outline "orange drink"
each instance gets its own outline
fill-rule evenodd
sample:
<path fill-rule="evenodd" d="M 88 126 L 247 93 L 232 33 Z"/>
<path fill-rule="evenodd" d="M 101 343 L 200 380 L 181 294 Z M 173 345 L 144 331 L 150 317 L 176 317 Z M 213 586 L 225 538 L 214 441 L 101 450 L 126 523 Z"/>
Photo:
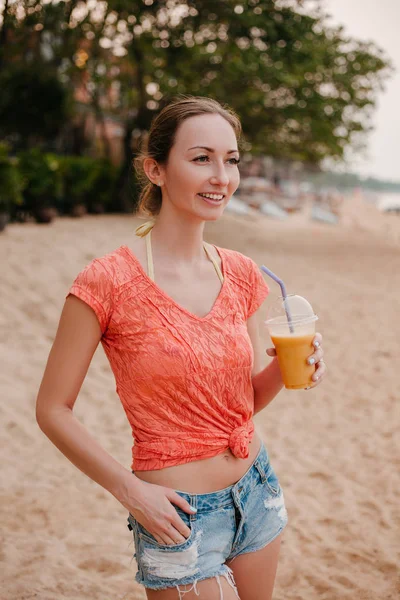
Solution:
<path fill-rule="evenodd" d="M 312 343 L 315 333 L 303 335 L 270 335 L 276 350 L 280 369 L 285 388 L 290 389 L 303 389 L 312 384 L 312 376 L 316 370 L 315 365 L 307 365 L 307 358 L 312 354 L 314 349 Z"/>
<path fill-rule="evenodd" d="M 318 318 L 314 313 L 310 303 L 299 295 L 289 295 L 284 299 L 279 299 L 279 303 L 271 308 L 269 318 L 265 323 L 276 350 L 278 362 L 285 388 L 290 389 L 304 389 L 312 385 L 312 376 L 316 369 L 315 365 L 308 365 L 307 360 L 314 353 L 313 340 L 315 336 L 315 325 Z"/>

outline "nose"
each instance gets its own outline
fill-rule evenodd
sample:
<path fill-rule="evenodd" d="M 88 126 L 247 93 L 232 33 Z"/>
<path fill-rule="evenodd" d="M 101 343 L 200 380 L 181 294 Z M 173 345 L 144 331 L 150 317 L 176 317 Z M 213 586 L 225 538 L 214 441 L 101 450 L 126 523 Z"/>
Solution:
<path fill-rule="evenodd" d="M 218 185 L 222 187 L 228 185 L 230 180 L 228 174 L 224 165 L 223 164 L 221 165 L 217 165 L 211 178 L 211 183 L 215 185 Z"/>

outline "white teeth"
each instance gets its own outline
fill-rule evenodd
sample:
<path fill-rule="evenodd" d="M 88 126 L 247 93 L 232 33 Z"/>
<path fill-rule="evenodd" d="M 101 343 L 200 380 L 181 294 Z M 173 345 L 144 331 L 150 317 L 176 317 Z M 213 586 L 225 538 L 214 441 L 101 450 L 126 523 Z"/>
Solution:
<path fill-rule="evenodd" d="M 209 194 L 200 194 L 200 195 L 213 200 L 222 200 L 224 196 L 223 195 Z"/>

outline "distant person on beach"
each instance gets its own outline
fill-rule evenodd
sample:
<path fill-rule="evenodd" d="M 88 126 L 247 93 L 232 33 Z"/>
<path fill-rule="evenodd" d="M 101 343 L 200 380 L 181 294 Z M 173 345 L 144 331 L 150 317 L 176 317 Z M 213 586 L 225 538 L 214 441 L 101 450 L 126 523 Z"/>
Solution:
<path fill-rule="evenodd" d="M 273 176 L 273 182 L 275 189 L 277 192 L 281 192 L 281 179 L 279 174 L 277 173 L 276 172 Z"/>
<path fill-rule="evenodd" d="M 283 493 L 265 447 L 254 427 L 252 416 L 266 407 L 282 389 L 283 384 L 274 348 L 266 351 L 272 359 L 266 368 L 261 369 L 258 329 L 260 308 L 269 290 L 255 262 L 241 253 L 203 242 L 204 224 L 219 219 L 239 184 L 239 141 L 242 128 L 235 112 L 206 97 L 179 97 L 166 106 L 154 119 L 143 154 L 134 162 L 146 179 L 139 208 L 153 219 L 138 228 L 134 240 L 90 262 L 76 277 L 69 290 L 37 397 L 36 417 L 40 428 L 72 463 L 94 481 L 110 492 L 128 512 L 127 525 L 134 538 L 138 570 L 135 579 L 144 586 L 149 600 L 220 600 L 271 600 L 283 530 L 288 522 Z M 73 414 L 74 405 L 99 341 L 107 355 L 134 438 L 131 471 L 120 464 L 97 443 Z M 325 373 L 321 334 L 315 334 L 312 358 L 317 366 L 312 387 L 319 384 Z"/>

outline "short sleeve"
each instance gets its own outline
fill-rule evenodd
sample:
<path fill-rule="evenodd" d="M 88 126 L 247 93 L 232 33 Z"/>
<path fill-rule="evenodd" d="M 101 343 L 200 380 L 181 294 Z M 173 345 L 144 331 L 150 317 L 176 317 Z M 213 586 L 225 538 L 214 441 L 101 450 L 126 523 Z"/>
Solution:
<path fill-rule="evenodd" d="M 66 296 L 73 294 L 82 300 L 92 308 L 96 315 L 99 322 L 102 334 L 104 334 L 109 324 L 113 308 L 114 300 L 114 286 L 111 274 L 107 270 L 103 262 L 98 259 L 94 259 L 77 275 L 73 283 Z"/>
<path fill-rule="evenodd" d="M 263 276 L 257 264 L 250 258 L 250 268 L 249 281 L 251 281 L 251 292 L 250 296 L 248 300 L 248 318 L 260 307 L 267 297 L 269 293 L 269 288 L 265 281 Z"/>

